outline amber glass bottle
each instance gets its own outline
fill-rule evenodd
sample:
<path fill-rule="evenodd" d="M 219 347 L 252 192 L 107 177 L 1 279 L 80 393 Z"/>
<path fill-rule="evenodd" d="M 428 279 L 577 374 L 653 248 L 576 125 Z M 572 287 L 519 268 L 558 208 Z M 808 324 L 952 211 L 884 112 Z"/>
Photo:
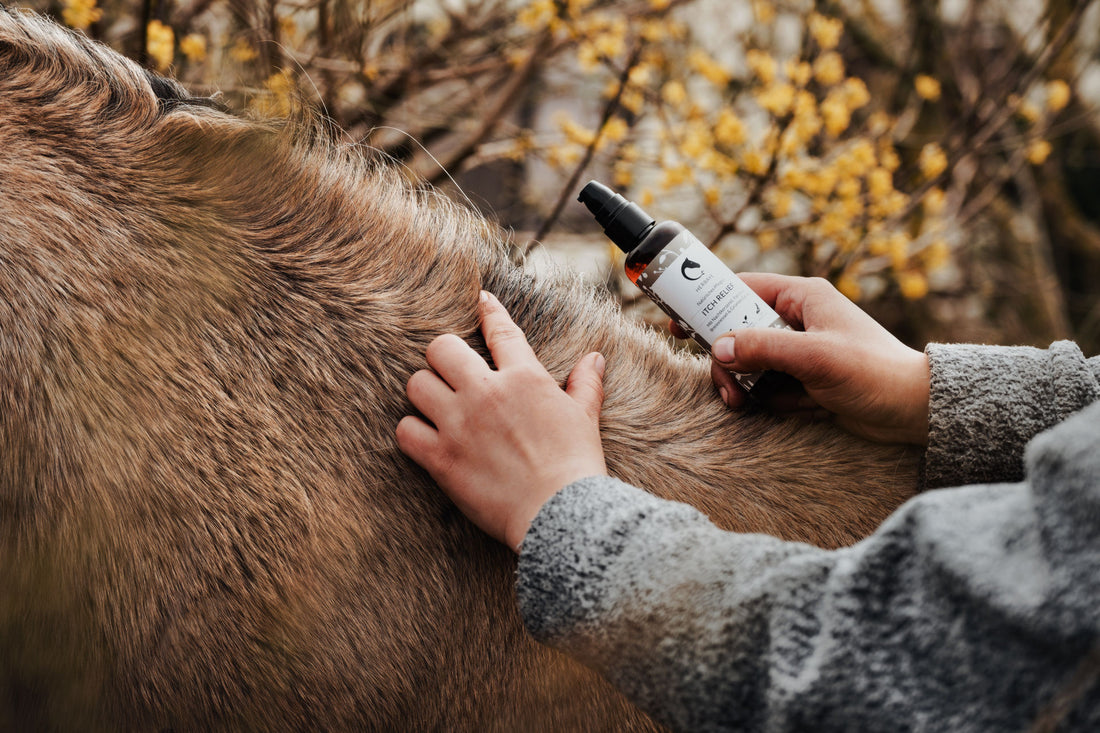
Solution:
<path fill-rule="evenodd" d="M 701 242 L 679 223 L 672 221 L 657 222 L 639 207 L 599 182 L 591 181 L 582 189 L 579 198 L 594 216 L 612 242 L 626 253 L 625 271 L 628 277 L 687 333 L 709 353 L 714 338 L 738 328 L 759 327 L 790 328 L 773 309 L 735 275 Z M 790 387 L 791 380 L 775 373 L 734 374 L 735 380 L 752 395 L 760 397 L 777 389 Z"/>

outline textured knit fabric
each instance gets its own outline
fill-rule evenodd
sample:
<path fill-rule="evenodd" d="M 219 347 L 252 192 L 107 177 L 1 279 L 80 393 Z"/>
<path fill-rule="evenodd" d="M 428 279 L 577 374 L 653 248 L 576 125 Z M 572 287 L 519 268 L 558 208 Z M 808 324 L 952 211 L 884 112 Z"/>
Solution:
<path fill-rule="evenodd" d="M 925 457 L 924 482 L 931 488 L 969 484 L 1022 480 L 1024 447 L 1033 436 L 1057 424 L 1088 403 L 1100 399 L 1100 356 L 1086 360 L 1075 343 L 1062 341 L 1045 350 L 1028 347 L 1015 347 L 931 344 L 927 349 L 932 373 L 929 441 Z"/>
<path fill-rule="evenodd" d="M 576 657 L 603 674 L 639 706 L 675 730 L 952 731 L 1027 730 L 1036 719 L 1057 719 L 1063 730 L 1100 730 L 1100 402 L 1095 369 L 1063 345 L 1046 354 L 1025 351 L 1027 370 L 1045 358 L 1048 369 L 1067 369 L 1075 375 L 1029 372 L 1029 379 L 1004 379 L 1003 368 L 1021 372 L 1002 351 L 951 347 L 934 348 L 932 430 L 945 437 L 943 445 L 929 450 L 928 471 L 949 476 L 952 458 L 967 465 L 958 475 L 1010 475 L 1024 464 L 1025 481 L 926 492 L 903 506 L 871 537 L 853 547 L 830 551 L 765 536 L 722 532 L 692 507 L 660 500 L 609 477 L 589 478 L 570 485 L 544 505 L 522 543 L 517 590 L 520 613 L 533 636 Z M 1031 441 L 1024 457 L 987 458 L 1007 422 L 1001 411 L 1021 411 L 1036 431 L 1073 411 L 1072 395 L 1086 408 Z M 955 373 L 978 387 L 977 407 L 943 395 Z M 1011 400 L 984 387 L 996 382 L 1017 390 Z M 1070 396 L 1034 384 L 1074 385 Z M 1043 398 L 1058 405 L 1058 414 L 1029 402 Z M 1013 424 L 1009 449 L 1019 451 L 1018 426 Z"/>

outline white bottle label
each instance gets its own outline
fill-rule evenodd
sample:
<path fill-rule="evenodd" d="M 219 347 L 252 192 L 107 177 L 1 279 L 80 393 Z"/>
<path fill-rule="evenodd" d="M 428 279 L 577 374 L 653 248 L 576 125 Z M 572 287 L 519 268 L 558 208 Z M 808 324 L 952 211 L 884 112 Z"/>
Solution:
<path fill-rule="evenodd" d="M 658 254 L 637 278 L 637 285 L 686 332 L 708 352 L 716 338 L 734 329 L 753 327 L 791 328 L 770 307 L 701 242 L 688 231 L 682 231 Z M 734 377 L 742 387 L 749 391 L 763 373 L 741 374 L 734 372 Z"/>

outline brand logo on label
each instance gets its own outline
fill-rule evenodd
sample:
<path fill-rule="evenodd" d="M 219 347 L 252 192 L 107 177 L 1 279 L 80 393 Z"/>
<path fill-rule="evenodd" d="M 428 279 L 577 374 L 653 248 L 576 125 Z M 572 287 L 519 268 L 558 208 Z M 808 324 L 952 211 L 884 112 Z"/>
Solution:
<path fill-rule="evenodd" d="M 681 267 L 681 273 L 684 278 L 690 281 L 698 280 L 703 275 L 701 265 L 689 259 L 685 258 L 685 259 Z M 689 270 L 692 270 L 691 274 L 689 274 Z"/>

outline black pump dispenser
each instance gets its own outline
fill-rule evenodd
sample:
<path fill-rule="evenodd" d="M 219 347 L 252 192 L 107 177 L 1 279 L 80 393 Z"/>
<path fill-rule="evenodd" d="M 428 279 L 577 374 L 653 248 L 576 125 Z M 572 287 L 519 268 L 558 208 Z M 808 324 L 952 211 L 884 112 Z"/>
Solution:
<path fill-rule="evenodd" d="M 597 181 L 591 181 L 582 188 L 578 198 L 596 218 L 597 223 L 603 226 L 605 234 L 623 251 L 628 253 L 655 227 L 656 221 L 637 205 Z"/>

